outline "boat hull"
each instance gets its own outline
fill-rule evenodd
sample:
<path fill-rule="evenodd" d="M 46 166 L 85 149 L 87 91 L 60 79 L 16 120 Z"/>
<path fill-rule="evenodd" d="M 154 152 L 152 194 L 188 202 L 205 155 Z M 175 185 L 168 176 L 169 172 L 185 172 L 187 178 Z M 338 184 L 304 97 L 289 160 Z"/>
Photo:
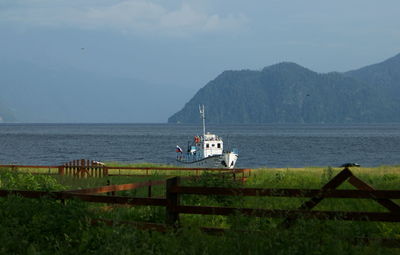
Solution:
<path fill-rule="evenodd" d="M 238 155 L 234 153 L 230 152 L 229 153 L 225 153 L 221 155 L 215 155 L 204 158 L 199 160 L 193 161 L 187 161 L 177 158 L 177 162 L 182 166 L 189 168 L 222 168 L 233 169 L 236 163 Z"/>

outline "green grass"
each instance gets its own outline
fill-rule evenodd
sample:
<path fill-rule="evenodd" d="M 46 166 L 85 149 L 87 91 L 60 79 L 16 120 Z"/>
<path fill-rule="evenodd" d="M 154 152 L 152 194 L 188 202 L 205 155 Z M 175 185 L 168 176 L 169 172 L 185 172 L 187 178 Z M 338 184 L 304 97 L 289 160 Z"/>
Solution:
<path fill-rule="evenodd" d="M 399 254 L 400 249 L 384 248 L 375 243 L 368 245 L 357 245 L 349 241 L 356 237 L 371 237 L 400 238 L 400 223 L 301 220 L 289 229 L 278 228 L 281 219 L 250 217 L 240 215 L 222 216 L 181 215 L 182 229 L 176 232 L 161 233 L 137 230 L 131 227 L 117 226 L 91 225 L 89 218 L 100 218 L 118 220 L 143 221 L 163 223 L 165 218 L 165 209 L 161 207 L 142 206 L 132 207 L 117 207 L 113 210 L 104 210 L 103 205 L 91 204 L 72 200 L 63 205 L 60 202 L 46 199 L 25 199 L 14 196 L 0 199 L 0 254 L 163 254 Z M 342 169 L 322 167 L 291 169 L 256 169 L 244 185 L 227 178 L 222 179 L 210 173 L 203 173 L 199 180 L 183 180 L 184 185 L 199 186 L 284 188 L 319 188 Z M 0 169 L 0 189 L 53 190 L 63 190 L 102 186 L 109 180 L 114 184 L 130 183 L 151 179 L 156 180 L 163 177 L 156 175 L 141 177 L 127 177 L 91 178 L 81 179 L 65 176 L 56 176 L 36 175 Z M 182 204 L 193 205 L 288 209 L 296 208 L 307 199 L 291 198 L 235 197 L 185 195 L 182 199 Z M 356 176 L 379 189 L 398 189 L 400 181 L 399 166 L 384 166 L 376 168 L 358 168 L 352 169 Z M 314 209 L 319 210 L 386 211 L 379 204 L 370 200 L 340 199 L 326 199 Z M 223 236 L 208 235 L 198 230 L 200 226 L 219 227 L 231 229 Z M 142 197 L 146 196 L 146 188 L 135 191 L 118 192 L 118 195 L 125 195 Z M 162 196 L 165 192 L 164 186 L 156 186 L 153 195 Z M 350 184 L 344 184 L 338 188 L 351 188 Z"/>

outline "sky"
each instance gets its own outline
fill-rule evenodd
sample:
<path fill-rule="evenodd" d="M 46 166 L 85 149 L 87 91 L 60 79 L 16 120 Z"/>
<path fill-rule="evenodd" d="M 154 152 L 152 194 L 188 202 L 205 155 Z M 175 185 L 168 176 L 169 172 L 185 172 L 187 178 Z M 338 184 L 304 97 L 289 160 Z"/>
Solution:
<path fill-rule="evenodd" d="M 295 62 L 317 72 L 346 71 L 382 61 L 400 52 L 400 1 L 396 0 L 251 0 L 247 1 L 229 0 L 167 0 L 19 0 L 0 0 L 0 61 L 25 62 L 48 68 L 66 69 L 71 68 L 89 72 L 136 79 L 176 89 L 178 94 L 180 88 L 186 92 L 182 100 L 182 105 L 198 90 L 225 70 L 235 70 L 246 69 L 259 70 L 266 66 L 285 61 Z"/>

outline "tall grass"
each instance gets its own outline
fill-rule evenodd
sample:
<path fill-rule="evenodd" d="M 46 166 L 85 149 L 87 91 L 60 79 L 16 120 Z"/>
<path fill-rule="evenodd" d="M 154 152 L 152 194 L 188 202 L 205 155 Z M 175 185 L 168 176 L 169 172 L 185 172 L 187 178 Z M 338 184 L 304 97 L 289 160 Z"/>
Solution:
<path fill-rule="evenodd" d="M 94 226 L 90 224 L 90 218 L 104 218 L 116 220 L 163 222 L 165 215 L 164 208 L 147 206 L 139 207 L 121 207 L 106 211 L 102 209 L 103 205 L 91 205 L 78 201 L 68 201 L 64 205 L 57 201 L 45 199 L 26 199 L 14 196 L 0 199 L 0 254 L 399 254 L 400 250 L 380 247 L 377 242 L 370 245 L 357 244 L 351 240 L 355 237 L 377 237 L 400 238 L 400 225 L 396 223 L 358 222 L 307 220 L 300 219 L 290 228 L 279 228 L 280 219 L 250 217 L 241 215 L 217 216 L 182 215 L 182 229 L 163 233 L 144 231 L 125 226 L 117 226 L 111 227 L 99 224 Z M 309 168 L 305 169 L 260 169 L 254 172 L 244 185 L 227 178 L 222 179 L 210 173 L 206 173 L 196 180 L 185 180 L 183 184 L 194 186 L 253 187 L 278 188 L 319 188 L 341 169 L 332 168 Z M 0 170 L 1 189 L 56 190 L 62 190 L 87 186 L 103 185 L 104 179 L 68 179 Z M 285 198 L 266 198 L 256 197 L 240 198 L 234 197 L 185 195 L 182 200 L 182 204 L 262 208 L 297 208 L 304 200 Z M 400 178 L 395 169 L 357 169 L 355 174 L 379 189 L 399 189 Z M 338 209 L 349 210 L 379 210 L 379 206 L 373 201 L 367 200 L 360 203 L 347 199 L 329 199 L 315 209 L 322 210 Z M 223 235 L 216 236 L 207 234 L 200 231 L 199 226 L 221 227 L 230 229 Z M 129 183 L 138 180 L 133 177 L 122 177 L 122 179 L 112 179 L 116 183 Z M 348 183 L 339 188 L 349 188 Z M 166 190 L 159 190 L 161 194 Z"/>

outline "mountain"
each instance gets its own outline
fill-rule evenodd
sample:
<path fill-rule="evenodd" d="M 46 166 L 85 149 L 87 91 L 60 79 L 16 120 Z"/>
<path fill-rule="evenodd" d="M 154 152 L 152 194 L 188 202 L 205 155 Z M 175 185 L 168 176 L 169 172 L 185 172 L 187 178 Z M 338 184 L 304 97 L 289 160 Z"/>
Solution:
<path fill-rule="evenodd" d="M 169 123 L 199 123 L 198 105 L 203 104 L 207 107 L 207 123 L 362 123 L 385 122 L 400 122 L 399 101 L 389 95 L 399 88 L 399 79 L 400 72 L 399 55 L 382 63 L 346 73 L 339 73 L 335 72 L 322 74 L 314 72 L 294 63 L 285 62 L 267 67 L 260 71 L 243 70 L 239 71 L 225 71 L 198 91 L 195 95 L 183 108 L 168 119 Z M 376 83 L 383 80 L 386 82 Z"/>
<path fill-rule="evenodd" d="M 21 62 L 0 62 L 0 95 L 4 104 L 12 108 L 16 119 L 20 122 L 79 122 L 83 123 L 94 122 L 98 123 L 111 122 L 137 122 L 148 123 L 165 121 L 165 117 L 171 114 L 189 95 L 190 91 L 182 89 L 178 96 L 170 86 L 152 84 L 131 78 L 119 77 L 114 77 L 99 73 L 91 73 L 71 68 L 59 67 L 48 68 Z"/>
<path fill-rule="evenodd" d="M 344 73 L 346 75 L 365 82 L 368 83 L 373 84 L 378 87 L 385 90 L 389 90 L 391 92 L 400 92 L 400 54 L 395 56 L 384 61 L 380 63 L 371 65 L 355 70 Z"/>

